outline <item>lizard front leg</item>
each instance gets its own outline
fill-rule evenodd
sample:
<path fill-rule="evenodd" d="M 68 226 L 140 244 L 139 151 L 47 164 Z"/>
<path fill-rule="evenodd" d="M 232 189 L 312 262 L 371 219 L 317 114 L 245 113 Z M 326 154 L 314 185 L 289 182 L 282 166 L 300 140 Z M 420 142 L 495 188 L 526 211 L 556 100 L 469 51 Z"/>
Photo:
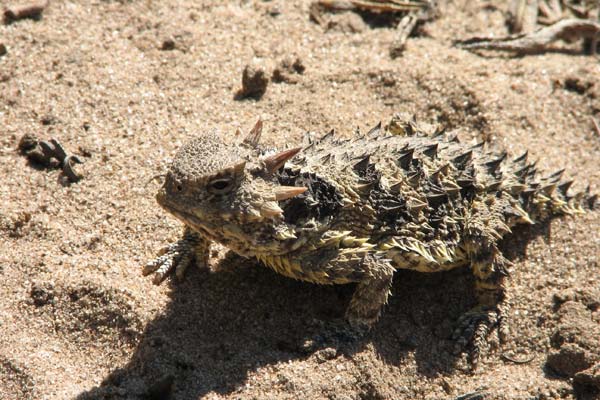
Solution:
<path fill-rule="evenodd" d="M 154 273 L 153 283 L 157 285 L 163 282 L 168 275 L 174 271 L 177 278 L 182 279 L 187 268 L 194 260 L 200 268 L 208 267 L 208 262 L 211 242 L 195 231 L 186 226 L 184 229 L 183 237 L 179 240 L 167 246 L 161 250 L 159 256 L 148 263 L 143 269 L 143 274 L 147 275 Z"/>
<path fill-rule="evenodd" d="M 377 321 L 381 313 L 381 309 L 387 302 L 392 283 L 393 274 L 395 269 L 388 260 L 379 255 L 369 255 L 362 260 L 362 268 L 363 274 L 356 288 L 346 313 L 346 318 L 351 325 L 356 328 L 364 327 L 369 328 Z"/>

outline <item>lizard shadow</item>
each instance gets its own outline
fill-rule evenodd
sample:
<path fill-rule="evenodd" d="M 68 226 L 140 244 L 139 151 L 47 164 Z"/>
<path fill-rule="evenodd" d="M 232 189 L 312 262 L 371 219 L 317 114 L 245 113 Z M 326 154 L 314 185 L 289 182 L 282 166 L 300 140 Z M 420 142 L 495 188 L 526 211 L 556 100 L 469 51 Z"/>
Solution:
<path fill-rule="evenodd" d="M 171 298 L 165 310 L 146 326 L 127 364 L 112 371 L 99 386 L 80 394 L 77 399 L 121 398 L 142 399 L 198 399 L 209 393 L 232 393 L 245 384 L 249 374 L 265 366 L 308 357 L 313 352 L 302 347 L 303 342 L 320 329 L 319 319 L 330 320 L 343 313 L 345 305 L 335 288 L 302 283 L 280 276 L 252 261 L 229 252 L 219 262 L 215 272 L 190 268 L 184 281 L 172 283 Z"/>
<path fill-rule="evenodd" d="M 455 372 L 458 357 L 452 354 L 453 342 L 449 339 L 456 319 L 473 305 L 471 275 L 467 268 L 436 274 L 426 274 L 404 271 L 397 271 L 391 298 L 380 320 L 367 336 L 358 340 L 336 343 L 315 341 L 329 321 L 340 320 L 352 295 L 354 285 L 334 286 L 320 286 L 291 280 L 229 252 L 220 261 L 216 272 L 191 268 L 185 281 L 172 284 L 171 300 L 164 311 L 146 326 L 128 364 L 112 371 L 99 386 L 79 395 L 77 400 L 122 397 L 137 399 L 197 399 L 211 392 L 225 394 L 232 393 L 244 386 L 251 373 L 263 367 L 292 360 L 309 358 L 325 347 L 335 347 L 335 357 L 353 355 L 372 345 L 384 363 L 396 365 L 412 355 L 419 373 L 430 376 Z M 524 254 L 526 240 L 520 239 L 512 245 L 509 258 Z"/>

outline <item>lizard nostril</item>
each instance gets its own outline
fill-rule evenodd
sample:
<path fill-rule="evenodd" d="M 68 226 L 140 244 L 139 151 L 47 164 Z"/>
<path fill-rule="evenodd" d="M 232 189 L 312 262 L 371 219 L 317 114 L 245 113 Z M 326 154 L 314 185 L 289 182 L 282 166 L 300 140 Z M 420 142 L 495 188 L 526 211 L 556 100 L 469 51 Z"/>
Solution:
<path fill-rule="evenodd" d="M 181 192 L 183 189 L 182 184 L 181 186 L 180 184 L 176 186 L 176 190 L 179 192 Z"/>

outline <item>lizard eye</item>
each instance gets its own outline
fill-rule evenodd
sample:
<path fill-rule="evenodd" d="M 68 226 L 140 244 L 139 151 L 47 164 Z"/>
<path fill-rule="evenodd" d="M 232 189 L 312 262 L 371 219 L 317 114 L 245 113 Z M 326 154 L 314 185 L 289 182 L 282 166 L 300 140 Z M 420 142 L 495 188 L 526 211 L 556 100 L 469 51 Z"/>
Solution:
<path fill-rule="evenodd" d="M 232 183 L 230 179 L 226 179 L 220 178 L 222 179 L 217 179 L 210 182 L 209 185 L 209 190 L 214 193 L 219 194 L 225 193 L 231 189 L 231 183 Z"/>

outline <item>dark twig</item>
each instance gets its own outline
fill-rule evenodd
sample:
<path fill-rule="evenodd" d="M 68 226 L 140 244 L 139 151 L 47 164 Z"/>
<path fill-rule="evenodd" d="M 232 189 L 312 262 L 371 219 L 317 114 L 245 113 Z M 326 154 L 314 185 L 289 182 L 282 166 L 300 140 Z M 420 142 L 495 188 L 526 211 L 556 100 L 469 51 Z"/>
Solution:
<path fill-rule="evenodd" d="M 53 146 L 54 150 L 54 156 L 62 163 L 64 163 L 67 156 L 66 152 L 62 146 L 56 139 L 52 138 L 51 140 L 50 138 L 50 142 Z"/>
<path fill-rule="evenodd" d="M 533 355 L 523 359 L 517 359 L 510 356 L 505 353 L 501 353 L 501 357 L 507 361 L 517 364 L 525 364 L 529 363 L 535 359 L 535 356 Z"/>
<path fill-rule="evenodd" d="M 592 118 L 592 122 L 594 126 L 596 134 L 600 137 L 600 126 L 597 121 L 593 116 Z"/>
<path fill-rule="evenodd" d="M 70 155 L 65 157 L 62 167 L 63 172 L 71 182 L 76 182 L 82 179 L 82 175 L 75 172 L 73 168 L 74 163 L 80 164 L 84 163 L 75 155 Z"/>
<path fill-rule="evenodd" d="M 487 394 L 484 390 L 475 390 L 477 391 L 467 393 L 462 395 L 460 395 L 453 400 L 483 400 Z"/>
<path fill-rule="evenodd" d="M 390 12 L 413 11 L 417 11 L 430 6 L 429 2 L 416 0 L 401 1 L 395 0 L 320 0 L 316 2 L 319 6 L 331 11 L 344 11 L 365 10 L 377 12 Z"/>

